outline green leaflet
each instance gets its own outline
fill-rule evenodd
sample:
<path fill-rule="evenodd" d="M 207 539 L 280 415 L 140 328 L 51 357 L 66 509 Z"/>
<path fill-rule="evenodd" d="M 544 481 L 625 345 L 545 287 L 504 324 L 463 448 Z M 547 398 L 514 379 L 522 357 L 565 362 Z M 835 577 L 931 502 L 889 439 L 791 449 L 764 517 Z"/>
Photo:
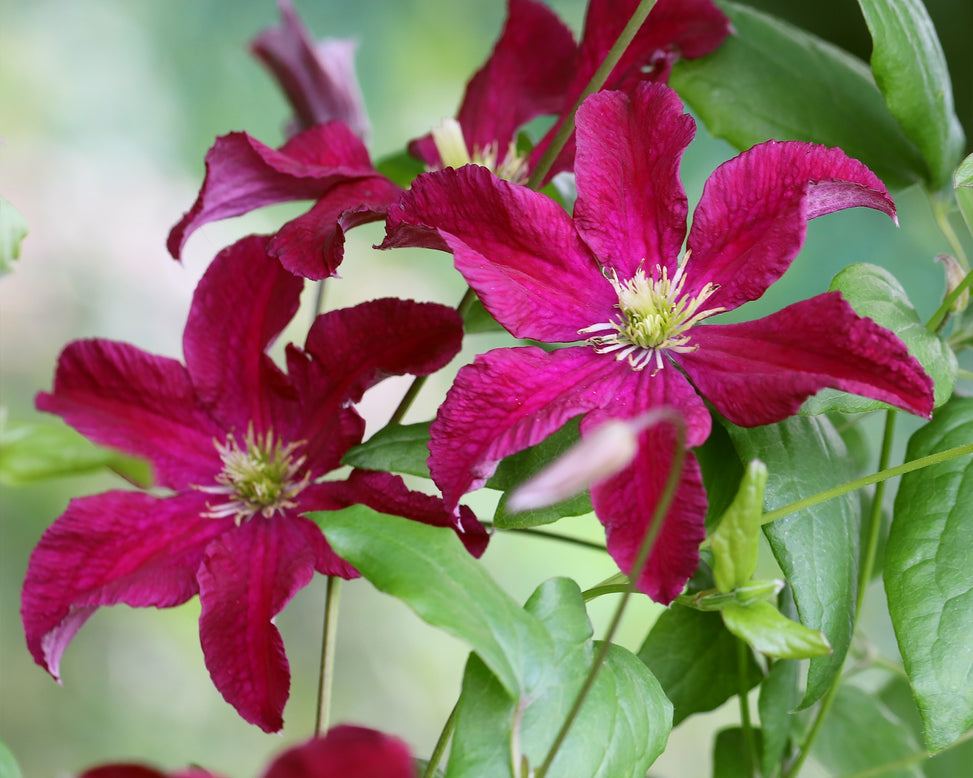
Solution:
<path fill-rule="evenodd" d="M 712 133 L 742 150 L 769 139 L 806 141 L 841 147 L 848 155 L 861 160 L 891 188 L 902 188 L 929 177 L 927 166 L 921 154 L 888 109 L 865 64 L 831 44 L 772 17 L 733 2 L 721 3 L 736 31 L 714 53 L 702 58 L 678 62 L 669 81 Z"/>
<path fill-rule="evenodd" d="M 826 656 L 831 653 L 830 645 L 820 631 L 810 629 L 785 617 L 769 602 L 759 601 L 744 605 L 727 604 L 721 611 L 726 628 L 761 654 L 777 659 L 797 659 Z"/>
<path fill-rule="evenodd" d="M 370 470 L 408 474 L 429 478 L 428 459 L 429 428 L 430 421 L 405 425 L 389 425 L 375 433 L 369 440 L 348 450 L 342 459 L 343 464 Z"/>
<path fill-rule="evenodd" d="M 904 289 L 895 277 L 885 269 L 868 263 L 857 263 L 849 266 L 834 277 L 829 290 L 839 291 L 858 314 L 869 318 L 897 335 L 934 381 L 934 399 L 936 408 L 949 400 L 955 385 L 958 365 L 954 352 L 936 335 L 927 330 L 912 305 Z M 802 407 L 801 413 L 816 414 L 834 410 L 851 413 L 892 408 L 887 403 L 829 389 L 825 389 L 807 400 Z"/>
<path fill-rule="evenodd" d="M 424 620 L 467 642 L 475 653 L 468 663 L 448 772 L 450 778 L 510 775 L 511 752 L 496 748 L 498 742 L 510 743 L 513 730 L 519 734 L 519 748 L 534 768 L 540 765 L 589 669 L 596 647 L 579 587 L 569 579 L 553 579 L 541 585 L 524 608 L 520 608 L 464 549 L 452 531 L 378 513 L 364 506 L 353 506 L 342 511 L 312 514 L 336 552 L 355 566 L 376 587 L 404 601 Z M 627 650 L 613 646 L 594 686 L 549 775 L 641 778 L 664 747 L 671 725 L 672 708 L 651 672 Z"/>
<path fill-rule="evenodd" d="M 22 778 L 22 773 L 16 760 L 9 748 L 0 740 L 0 778 Z"/>
<path fill-rule="evenodd" d="M 952 459 L 903 476 L 896 498 L 886 554 L 884 580 L 891 617 L 902 656 L 923 719 L 926 742 L 932 752 L 948 746 L 973 725 L 973 571 L 968 554 L 973 545 L 973 458 L 966 456 Z M 906 457 L 907 461 L 973 441 L 973 398 L 955 398 L 934 413 L 933 421 L 918 430 L 909 441 Z"/>
<path fill-rule="evenodd" d="M 719 731 L 715 739 L 713 750 L 713 778 L 754 778 L 756 766 L 751 761 L 758 756 L 749 754 L 745 735 L 741 727 L 733 727 Z M 761 730 L 755 728 L 752 732 L 755 748 L 759 753 L 761 740 Z"/>
<path fill-rule="evenodd" d="M 871 63 L 872 72 L 890 110 L 910 138 L 920 149 L 931 171 L 930 186 L 937 189 L 947 186 L 951 175 L 961 157 L 965 142 L 964 134 L 954 109 L 951 80 L 942 48 L 931 20 L 921 0 L 858 0 L 873 40 Z"/>
<path fill-rule="evenodd" d="M 764 492 L 768 474 L 766 466 L 757 459 L 749 463 L 735 499 L 724 513 L 715 531 L 709 536 L 714 559 L 713 569 L 716 586 L 721 592 L 728 592 L 737 587 L 747 584 L 751 579 L 757 567 Z"/>
<path fill-rule="evenodd" d="M 806 691 L 801 707 L 809 706 L 823 695 L 840 669 L 851 640 L 856 598 L 860 539 L 860 502 L 854 494 L 848 494 L 784 517 L 764 526 L 764 532 L 792 590 L 801 621 L 806 626 L 824 633 L 833 650 L 830 655 L 811 659 Z M 765 509 L 772 510 L 845 482 L 853 467 L 843 443 L 826 417 L 805 417 L 797 416 L 775 425 L 746 429 L 724 422 L 740 456 L 746 460 L 758 458 L 767 465 L 769 473 L 765 496 Z"/>

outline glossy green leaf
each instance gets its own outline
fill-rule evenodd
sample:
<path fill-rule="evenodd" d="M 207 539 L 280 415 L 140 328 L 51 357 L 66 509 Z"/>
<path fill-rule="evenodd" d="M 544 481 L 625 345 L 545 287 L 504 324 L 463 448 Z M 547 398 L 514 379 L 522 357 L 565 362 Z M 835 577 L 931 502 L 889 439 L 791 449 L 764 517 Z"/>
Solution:
<path fill-rule="evenodd" d="M 476 655 L 469 660 L 447 775 L 452 776 L 511 776 L 511 732 L 516 731 L 518 747 L 534 767 L 541 763 L 587 673 L 596 649 L 579 586 L 569 579 L 554 579 L 542 584 L 522 609 L 487 575 L 483 567 L 467 553 L 452 531 L 374 512 L 361 505 L 336 512 L 311 514 L 336 552 L 349 561 L 377 588 L 401 599 L 429 623 L 469 643 Z M 671 706 L 650 671 L 627 650 L 614 645 L 549 775 L 631 776 L 641 778 L 664 747 L 671 725 Z"/>
<path fill-rule="evenodd" d="M 927 330 L 900 283 L 888 270 L 872 264 L 860 263 L 848 266 L 833 279 L 829 289 L 839 291 L 859 315 L 867 317 L 896 334 L 906 345 L 910 354 L 916 358 L 934 381 L 934 399 L 936 408 L 948 400 L 955 386 L 958 366 L 955 355 L 942 339 Z M 803 413 L 816 414 L 835 410 L 850 413 L 892 408 L 886 403 L 833 390 L 824 390 L 807 400 L 802 408 Z"/>
<path fill-rule="evenodd" d="M 879 768 L 883 765 L 891 765 L 920 751 L 908 727 L 890 712 L 875 695 L 844 683 L 838 690 L 829 714 L 825 718 L 811 752 L 812 756 L 826 767 L 831 775 L 843 775 Z M 922 778 L 922 774 L 916 765 L 869 773 L 877 778 Z"/>
<path fill-rule="evenodd" d="M 28 232 L 26 222 L 18 211 L 4 198 L 0 197 L 0 275 L 7 273 L 13 269 L 13 262 L 19 257 L 20 245 Z"/>
<path fill-rule="evenodd" d="M 717 733 L 714 744 L 713 753 L 713 778 L 752 778 L 755 774 L 755 763 L 759 756 L 761 736 L 761 731 L 755 728 L 751 730 L 752 746 L 757 753 L 751 753 L 743 729 L 738 727 L 724 729 Z"/>
<path fill-rule="evenodd" d="M 740 690 L 738 651 L 738 640 L 727 631 L 719 614 L 674 605 L 659 616 L 638 653 L 639 659 L 646 664 L 658 680 L 674 707 L 673 726 L 677 725 L 690 715 L 716 709 Z M 748 649 L 745 675 L 742 686 L 748 690 L 760 683 L 762 672 Z"/>
<path fill-rule="evenodd" d="M 918 147 L 926 160 L 932 175 L 931 184 L 936 188 L 945 187 L 962 154 L 965 142 L 963 130 L 955 113 L 951 81 L 944 54 L 933 24 L 921 0 L 858 0 L 873 40 L 871 70 L 892 114 L 896 117 L 908 136 Z"/>
<path fill-rule="evenodd" d="M 799 687 L 800 663 L 795 660 L 778 660 L 771 665 L 768 675 L 760 687 L 758 699 L 758 710 L 763 739 L 763 745 L 761 757 L 762 773 L 767 776 L 772 775 L 775 766 L 781 764 L 788 754 L 795 722 L 792 712 L 798 705 L 802 696 Z"/>
<path fill-rule="evenodd" d="M 713 570 L 716 587 L 723 592 L 728 592 L 750 581 L 757 567 L 764 492 L 767 479 L 767 466 L 758 460 L 753 460 L 749 464 L 734 500 L 724 513 L 715 531 L 709 536 L 714 560 Z"/>
<path fill-rule="evenodd" d="M 973 545 L 973 456 L 963 456 L 903 475 L 895 501 L 893 519 L 886 551 L 884 579 L 890 614 L 907 673 L 910 678 L 924 724 L 926 742 L 931 752 L 945 748 L 973 726 L 973 567 L 968 556 Z M 910 438 L 905 459 L 909 460 L 973 442 L 973 398 L 954 398 L 934 414 L 933 420 Z"/>
<path fill-rule="evenodd" d="M 833 651 L 830 655 L 811 659 L 803 707 L 809 706 L 825 692 L 840 669 L 851 640 L 856 597 L 860 538 L 860 502 L 854 494 L 847 494 L 789 515 L 764 526 L 765 535 L 793 593 L 802 624 L 812 629 L 823 631 Z M 826 417 L 807 417 L 797 416 L 775 425 L 746 429 L 727 424 L 727 429 L 741 457 L 746 460 L 757 458 L 766 463 L 769 473 L 765 496 L 765 508 L 769 510 L 782 507 L 845 482 L 853 466 L 842 440 Z"/>
<path fill-rule="evenodd" d="M 430 478 L 429 470 L 427 465 L 430 421 L 406 425 L 390 425 L 378 431 L 367 441 L 350 449 L 341 460 L 343 464 L 365 469 L 414 475 Z"/>
<path fill-rule="evenodd" d="M 31 424 L 6 424 L 0 426 L 0 483 L 7 485 L 20 485 L 57 478 L 90 474 L 109 469 L 137 485 L 149 485 L 152 481 L 151 469 L 146 461 L 124 455 L 110 449 L 99 447 L 65 424 Z"/>
<path fill-rule="evenodd" d="M 403 188 L 407 188 L 417 176 L 426 171 L 425 164 L 404 150 L 399 152 L 391 154 L 377 162 L 376 169 L 381 173 Z"/>
<path fill-rule="evenodd" d="M 0 778 L 22 778 L 22 773 L 16 760 L 9 748 L 0 740 Z"/>
<path fill-rule="evenodd" d="M 727 629 L 760 653 L 775 659 L 800 659 L 825 656 L 831 653 L 831 648 L 821 631 L 810 629 L 783 616 L 774 605 L 765 601 L 758 601 L 745 606 L 729 604 L 720 611 Z"/>
<path fill-rule="evenodd" d="M 694 60 L 681 60 L 674 68 L 670 82 L 712 133 L 742 150 L 769 139 L 806 141 L 840 147 L 869 166 L 890 188 L 901 188 L 930 177 L 922 155 L 887 108 L 866 64 L 835 46 L 786 23 L 740 4 L 721 3 L 736 29 L 713 54 Z"/>
<path fill-rule="evenodd" d="M 973 153 L 963 160 L 955 172 L 953 182 L 957 202 L 971 234 L 973 234 Z"/>

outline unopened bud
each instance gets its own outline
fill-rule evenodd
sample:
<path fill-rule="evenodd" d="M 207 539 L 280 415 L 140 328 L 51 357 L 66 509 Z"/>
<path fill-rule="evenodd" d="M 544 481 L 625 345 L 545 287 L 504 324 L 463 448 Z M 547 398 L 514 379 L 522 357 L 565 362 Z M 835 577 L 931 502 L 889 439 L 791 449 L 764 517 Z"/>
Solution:
<path fill-rule="evenodd" d="M 948 297 L 965 279 L 966 273 L 955 257 L 948 254 L 941 254 L 936 257 L 936 261 L 943 263 L 946 277 L 946 292 L 944 296 Z M 951 313 L 962 313 L 969 304 L 970 296 L 968 287 L 959 296 L 954 302 L 950 309 Z"/>

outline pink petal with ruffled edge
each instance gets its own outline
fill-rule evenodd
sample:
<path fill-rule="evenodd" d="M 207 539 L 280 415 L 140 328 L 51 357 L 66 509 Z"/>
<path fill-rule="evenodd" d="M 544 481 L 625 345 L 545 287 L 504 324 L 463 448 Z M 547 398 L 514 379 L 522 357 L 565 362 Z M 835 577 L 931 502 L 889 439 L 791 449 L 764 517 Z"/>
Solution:
<path fill-rule="evenodd" d="M 799 142 L 768 142 L 760 144 L 721 165 L 708 179 L 693 218 L 687 245 L 692 254 L 687 264 L 686 294 L 693 295 L 710 282 L 720 287 L 707 301 L 707 308 L 723 306 L 727 311 L 758 297 L 786 271 L 804 243 L 807 220 L 834 211 L 857 206 L 873 208 L 895 218 L 894 204 L 882 182 L 860 162 L 848 157 L 839 149 Z"/>
<path fill-rule="evenodd" d="M 695 135 L 695 125 L 691 117 L 683 113 L 682 103 L 673 91 L 657 85 L 648 85 L 629 97 L 620 92 L 602 92 L 589 97 L 577 112 L 577 143 L 576 174 L 578 197 L 575 208 L 575 225 L 584 240 L 602 263 L 616 270 L 621 279 L 631 278 L 644 260 L 647 274 L 657 264 L 668 269 L 670 279 L 677 268 L 678 258 L 686 232 L 687 199 L 679 177 L 679 164 L 684 150 Z"/>
<path fill-rule="evenodd" d="M 303 281 L 284 270 L 280 263 L 266 253 L 267 236 L 249 236 L 219 252 L 196 287 L 183 338 L 183 345 L 188 372 L 201 400 L 210 407 L 225 429 L 244 434 L 251 423 L 258 434 L 273 428 L 289 437 L 301 431 L 294 429 L 290 417 L 294 415 L 276 407 L 283 402 L 279 394 L 288 392 L 287 379 L 265 353 L 298 310 Z"/>
<path fill-rule="evenodd" d="M 258 517 L 225 534 L 210 544 L 197 574 L 201 604 L 200 639 L 206 666 L 217 689 L 245 720 L 268 732 L 278 732 L 283 726 L 282 712 L 288 696 L 290 675 L 282 639 L 271 620 L 313 576 L 316 558 L 301 529 L 286 517 L 276 516 L 269 519 Z"/>
<path fill-rule="evenodd" d="M 292 273 L 314 280 L 335 276 L 344 256 L 345 231 L 360 225 L 384 219 L 387 207 L 396 201 L 403 191 L 400 187 L 385 178 L 374 176 L 338 185 L 323 197 L 306 213 L 284 224 L 268 245 L 268 253 L 279 258 L 284 267 Z"/>
<path fill-rule="evenodd" d="M 671 426 L 659 424 L 640 435 L 639 451 L 633 463 L 621 473 L 593 488 L 591 494 L 595 512 L 606 529 L 607 549 L 623 573 L 629 574 L 643 539 L 650 526 L 656 506 L 663 493 L 672 462 L 675 440 Z M 637 582 L 636 587 L 657 602 L 668 604 L 679 595 L 698 566 L 700 544 L 705 537 L 706 496 L 698 463 L 693 453 L 687 453 L 675 498 L 667 513 L 647 564 Z"/>
<path fill-rule="evenodd" d="M 458 170 L 448 169 L 418 177 L 398 205 L 390 207 L 388 223 L 389 240 L 383 246 L 409 245 L 398 240 L 410 236 L 407 231 L 399 232 L 400 224 L 438 229 L 454 255 L 455 264 L 486 307 L 514 336 L 550 342 L 571 342 L 579 340 L 578 330 L 609 318 L 618 297 L 599 269 L 598 264 L 578 236 L 569 216 L 552 200 L 532 190 L 513 185 L 492 175 L 486 168 L 469 165 Z"/>
<path fill-rule="evenodd" d="M 190 234 L 206 223 L 243 214 L 263 206 L 297 200 L 315 200 L 327 194 L 333 187 L 346 182 L 377 175 L 362 141 L 346 126 L 339 121 L 317 125 L 294 137 L 279 150 L 274 150 L 242 132 L 235 132 L 218 138 L 206 156 L 206 175 L 196 202 L 170 232 L 166 246 L 174 258 L 179 259 L 184 245 Z"/>
<path fill-rule="evenodd" d="M 58 678 L 60 659 L 68 644 L 90 615 L 100 606 L 124 603 L 134 607 L 175 607 L 197 594 L 196 572 L 207 544 L 233 526 L 232 519 L 216 520 L 200 516 L 206 509 L 206 496 L 196 491 L 162 499 L 139 492 L 113 491 L 73 500 L 65 512 L 47 529 L 32 553 L 23 586 L 21 611 L 28 647 L 36 662 Z"/>
<path fill-rule="evenodd" d="M 753 322 L 724 325 L 702 325 L 691 330 L 692 342 L 699 350 L 674 356 L 705 397 L 732 422 L 746 427 L 777 422 L 795 413 L 806 398 L 826 386 L 880 400 L 928 418 L 933 408 L 932 382 L 898 337 L 867 318 L 859 317 L 837 292 L 828 293 L 791 305 L 777 313 Z"/>
<path fill-rule="evenodd" d="M 225 433 L 202 408 L 185 368 L 178 361 L 149 354 L 128 344 L 104 340 L 84 340 L 70 343 L 59 356 L 52 393 L 37 394 L 36 407 L 40 410 L 60 415 L 68 423 L 93 441 L 150 459 L 158 484 L 179 490 L 193 484 L 209 483 L 222 467 L 213 442 L 214 438 L 223 439 Z"/>
<path fill-rule="evenodd" d="M 283 23 L 264 30 L 251 41 L 250 48 L 255 57 L 264 64 L 281 86 L 295 112 L 294 131 L 300 132 L 314 125 L 336 120 L 343 122 L 361 138 L 367 138 L 369 123 L 354 65 L 356 42 L 351 39 L 325 39 L 315 44 L 289 0 L 277 0 Z"/>
<path fill-rule="evenodd" d="M 374 730 L 356 726 L 342 725 L 329 730 L 325 737 L 314 739 L 291 749 L 276 758 L 264 774 L 262 778 L 417 778 L 408 746 L 402 741 Z"/>
<path fill-rule="evenodd" d="M 431 427 L 429 467 L 434 481 L 442 490 L 447 509 L 454 510 L 463 494 L 483 485 L 504 457 L 540 442 L 573 417 L 610 403 L 631 371 L 625 366 L 583 347 L 567 348 L 548 353 L 534 346 L 488 351 L 460 370 Z"/>
<path fill-rule="evenodd" d="M 489 539 L 486 530 L 467 506 L 460 506 L 458 517 L 446 510 L 443 500 L 437 497 L 408 489 L 401 477 L 390 473 L 355 469 L 345 481 L 330 481 L 318 485 L 326 496 L 327 503 L 321 507 L 327 510 L 337 510 L 356 504 L 366 505 L 376 511 L 391 515 L 400 516 L 434 526 L 454 529 L 468 551 L 475 557 L 480 557 L 485 550 Z"/>

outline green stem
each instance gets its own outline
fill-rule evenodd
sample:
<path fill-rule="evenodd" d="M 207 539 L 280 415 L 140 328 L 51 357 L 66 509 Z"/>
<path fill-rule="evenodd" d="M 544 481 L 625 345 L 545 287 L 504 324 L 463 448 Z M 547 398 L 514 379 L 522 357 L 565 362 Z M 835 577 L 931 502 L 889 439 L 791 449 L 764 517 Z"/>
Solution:
<path fill-rule="evenodd" d="M 958 369 L 957 374 L 957 378 L 963 378 L 967 380 L 973 380 L 973 371 L 968 371 L 964 369 Z"/>
<path fill-rule="evenodd" d="M 877 483 L 871 507 L 869 531 L 859 576 L 857 592 L 855 618 L 856 623 L 860 617 L 866 592 L 874 567 L 880 537 L 882 521 L 882 510 L 886 481 L 881 481 Z M 896 411 L 888 411 L 886 417 L 879 466 L 880 471 L 887 469 L 890 459 L 893 440 L 895 423 L 897 416 Z"/>
<path fill-rule="evenodd" d="M 738 695 L 740 708 L 741 724 L 744 739 L 747 763 L 746 773 L 748 777 L 753 776 L 758 762 L 758 753 L 752 723 L 748 697 L 749 691 L 746 684 L 749 653 L 749 646 L 743 641 L 737 638 L 738 674 Z"/>
<path fill-rule="evenodd" d="M 324 734 L 328 729 L 333 680 L 333 676 L 337 629 L 338 606 L 341 578 L 328 575 L 327 580 L 320 666 L 319 690 L 315 722 L 315 733 Z"/>
<path fill-rule="evenodd" d="M 951 201 L 933 201 L 933 208 L 936 220 L 940 228 L 950 245 L 957 260 L 964 269 L 969 271 L 970 267 L 961 243 L 951 225 L 949 221 L 949 213 L 953 209 Z"/>
<path fill-rule="evenodd" d="M 968 454 L 973 454 L 973 444 L 956 447 L 920 458 L 849 482 L 766 513 L 762 516 L 762 523 L 769 523 L 785 516 L 875 483 Z"/>
<path fill-rule="evenodd" d="M 509 530 L 503 529 L 501 531 L 508 532 L 512 534 L 524 534 L 542 537 L 580 546 L 586 548 L 603 552 L 607 550 L 604 544 L 573 537 L 549 531 L 532 528 L 518 528 Z M 491 522 L 483 521 L 482 524 L 487 527 L 495 526 Z"/>
<path fill-rule="evenodd" d="M 526 185 L 530 188 L 537 189 L 543 182 L 555 161 L 575 129 L 575 112 L 586 97 L 602 88 L 610 75 L 655 5 L 657 0 L 643 0 L 639 5 L 572 108 L 567 114 L 551 142 L 532 171 Z"/>
<path fill-rule="evenodd" d="M 437 768 L 444 754 L 455 727 L 459 702 L 454 706 L 445 724 L 428 762 L 426 769 L 423 774 L 422 778 L 433 778 Z"/>
<path fill-rule="evenodd" d="M 833 704 L 839 685 L 836 681 L 828 689 L 820 704 L 817 715 L 812 726 L 805 739 L 804 746 L 801 750 L 797 759 L 790 768 L 783 774 L 782 778 L 796 778 L 810 753 L 811 747 L 815 741 L 823 723 Z"/>
<path fill-rule="evenodd" d="M 887 775 L 898 769 L 903 769 L 924 762 L 930 758 L 929 752 L 923 750 L 912 754 L 895 761 L 852 773 L 843 774 L 840 778 L 876 778 Z M 965 734 L 944 749 L 947 750 L 973 739 L 973 730 Z"/>
<path fill-rule="evenodd" d="M 612 645 L 612 641 L 630 599 L 636 588 L 636 584 L 649 558 L 667 513 L 673 501 L 680 482 L 686 453 L 685 444 L 685 423 L 679 414 L 673 412 L 665 414 L 665 418 L 676 430 L 675 448 L 664 490 L 655 508 L 649 525 L 632 566 L 629 582 L 621 598 L 589 671 L 549 751 L 541 765 L 534 774 L 532 778 L 545 778 L 556 756 L 594 683 Z"/>
<path fill-rule="evenodd" d="M 927 330 L 936 333 L 955 302 L 967 289 L 973 288 L 973 271 L 967 273 L 962 282 L 949 294 L 944 299 L 942 303 L 926 325 Z"/>

